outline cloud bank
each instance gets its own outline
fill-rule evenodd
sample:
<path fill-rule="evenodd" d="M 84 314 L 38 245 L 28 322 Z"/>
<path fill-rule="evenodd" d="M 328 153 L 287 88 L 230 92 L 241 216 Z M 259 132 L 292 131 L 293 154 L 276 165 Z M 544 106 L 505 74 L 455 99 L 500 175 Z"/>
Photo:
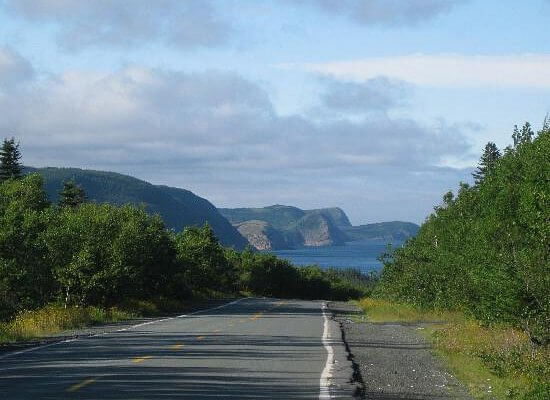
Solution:
<path fill-rule="evenodd" d="M 309 206 L 341 205 L 353 215 L 365 215 L 365 205 L 380 204 L 371 211 L 371 220 L 415 216 L 420 221 L 445 189 L 451 175 L 453 184 L 468 174 L 463 171 L 442 166 L 446 160 L 460 158 L 470 150 L 464 127 L 440 121 L 428 126 L 411 119 L 390 117 L 382 112 L 353 119 L 342 117 L 323 121 L 299 115 L 283 116 L 277 114 L 268 95 L 260 86 L 233 73 L 211 71 L 193 74 L 174 71 L 131 67 L 112 72 L 70 71 L 30 85 L 6 85 L 0 91 L 0 132 L 21 139 L 25 164 L 37 166 L 73 166 L 125 172 L 155 182 L 189 188 L 223 206 L 267 205 L 275 202 Z M 326 107 L 338 110 L 386 109 L 395 105 L 399 85 L 385 78 L 377 78 L 364 84 L 326 82 L 327 89 L 322 99 Z M 12 81 L 10 69 L 0 69 L 0 81 Z M 415 202 L 399 215 L 395 202 Z"/>
<path fill-rule="evenodd" d="M 58 29 L 57 42 L 66 51 L 78 51 L 92 46 L 132 47 L 152 42 L 162 43 L 185 49 L 218 46 L 226 43 L 232 31 L 230 24 L 220 19 L 209 0 L 190 1 L 168 0 L 119 0 L 115 1 L 107 0 L 4 0 L 3 6 L 14 15 L 33 23 L 41 23 L 54 24 Z"/>
<path fill-rule="evenodd" d="M 437 55 L 413 54 L 415 55 L 388 57 L 375 57 L 361 60 L 320 63 L 296 64 L 281 64 L 281 68 L 299 68 L 334 77 L 360 81 L 371 79 L 381 75 L 385 75 L 391 78 L 406 81 L 421 86 L 454 88 L 473 87 L 518 88 L 550 88 L 550 54 L 532 54 L 499 56 Z"/>

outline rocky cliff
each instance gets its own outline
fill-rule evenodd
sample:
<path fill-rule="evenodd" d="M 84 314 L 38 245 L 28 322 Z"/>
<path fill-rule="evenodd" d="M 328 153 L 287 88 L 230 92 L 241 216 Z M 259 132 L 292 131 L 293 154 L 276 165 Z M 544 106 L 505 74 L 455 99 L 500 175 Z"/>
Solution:
<path fill-rule="evenodd" d="M 283 236 L 267 222 L 259 220 L 250 220 L 235 225 L 240 234 L 248 240 L 249 244 L 259 250 L 282 250 L 291 248 L 287 243 Z"/>
<path fill-rule="evenodd" d="M 272 250 L 292 248 L 337 245 L 341 245 L 346 242 L 362 240 L 385 240 L 389 242 L 403 241 L 410 237 L 415 235 L 419 228 L 416 224 L 398 221 L 352 226 L 345 212 L 339 207 L 308 210 L 303 210 L 296 207 L 279 205 L 260 208 L 240 208 L 232 209 L 224 208 L 220 209 L 221 214 L 225 216 L 254 247 L 261 250 Z"/>

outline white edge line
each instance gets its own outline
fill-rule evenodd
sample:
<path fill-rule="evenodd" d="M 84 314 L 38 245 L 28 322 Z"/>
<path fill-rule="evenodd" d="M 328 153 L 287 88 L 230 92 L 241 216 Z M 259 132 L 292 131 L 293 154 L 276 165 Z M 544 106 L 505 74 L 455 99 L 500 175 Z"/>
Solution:
<path fill-rule="evenodd" d="M 128 327 L 111 332 L 104 332 L 79 338 L 73 338 L 55 342 L 47 344 L 16 351 L 8 353 L 0 356 L 0 360 L 10 357 L 50 347 L 61 344 L 73 342 L 82 339 L 120 332 L 151 324 L 157 323 L 178 318 L 184 318 L 193 315 L 208 311 L 217 310 L 234 304 L 249 298 L 241 298 L 228 303 L 227 303 L 211 308 L 199 310 L 188 314 L 184 314 L 177 316 L 168 318 L 164 318 L 143 323 L 138 324 Z"/>
<path fill-rule="evenodd" d="M 322 314 L 324 318 L 324 326 L 323 331 L 322 342 L 327 353 L 327 359 L 323 370 L 320 379 L 320 391 L 319 398 L 320 400 L 327 399 L 332 399 L 331 395 L 330 390 L 332 375 L 332 369 L 334 362 L 334 351 L 330 343 L 330 332 L 329 319 L 326 312 L 327 306 L 326 301 L 322 305 Z"/>

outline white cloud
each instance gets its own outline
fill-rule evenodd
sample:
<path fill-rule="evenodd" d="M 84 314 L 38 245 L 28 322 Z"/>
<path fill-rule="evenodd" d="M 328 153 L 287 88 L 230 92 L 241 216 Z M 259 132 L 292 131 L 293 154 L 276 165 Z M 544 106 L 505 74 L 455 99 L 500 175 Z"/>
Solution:
<path fill-rule="evenodd" d="M 333 77 L 361 81 L 384 75 L 391 78 L 403 80 L 420 86 L 458 88 L 466 87 L 525 88 L 550 88 L 550 54 L 532 54 L 495 56 L 473 55 L 455 55 L 451 54 L 433 55 L 415 54 L 413 55 L 386 57 L 376 57 L 358 60 L 321 63 L 293 64 L 289 63 L 279 65 L 283 68 L 300 68 Z"/>
<path fill-rule="evenodd" d="M 425 192 L 422 213 L 410 214 L 409 218 L 420 220 L 443 191 L 442 178 L 427 182 L 423 180 L 439 171 L 446 177 L 464 173 L 438 166 L 470 150 L 462 127 L 442 122 L 431 127 L 411 119 L 391 118 L 384 114 L 376 114 L 354 120 L 338 119 L 316 121 L 299 115 L 283 116 L 276 113 L 266 92 L 256 84 L 235 74 L 211 71 L 196 74 L 132 67 L 109 73 L 99 72 L 70 71 L 23 86 L 11 86 L 8 96 L 0 97 L 0 131 L 17 137 L 21 142 L 24 163 L 36 166 L 71 166 L 118 171 L 153 181 L 191 189 L 221 205 L 259 205 L 279 202 L 307 206 L 322 201 L 323 205 L 339 205 L 349 208 L 361 199 L 397 196 L 395 190 L 411 192 L 399 200 L 415 199 L 417 187 Z M 382 207 L 378 214 L 397 217 L 393 210 Z M 349 99 L 344 99 L 345 108 L 354 108 Z M 362 207 L 370 208 L 368 201 Z"/>

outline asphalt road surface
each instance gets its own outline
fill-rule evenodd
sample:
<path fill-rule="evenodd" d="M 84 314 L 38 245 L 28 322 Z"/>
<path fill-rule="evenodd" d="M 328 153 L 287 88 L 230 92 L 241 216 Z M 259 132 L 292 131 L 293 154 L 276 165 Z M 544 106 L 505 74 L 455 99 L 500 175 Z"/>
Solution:
<path fill-rule="evenodd" d="M 328 318 L 323 302 L 268 299 L 243 299 L 216 308 L 178 317 L 163 319 L 128 327 L 120 331 L 42 346 L 0 355 L 0 398 L 5 400 L 20 399 L 278 399 L 314 399 L 351 398 L 354 388 L 348 383 L 352 374 L 351 363 L 347 360 L 337 323 Z"/>

